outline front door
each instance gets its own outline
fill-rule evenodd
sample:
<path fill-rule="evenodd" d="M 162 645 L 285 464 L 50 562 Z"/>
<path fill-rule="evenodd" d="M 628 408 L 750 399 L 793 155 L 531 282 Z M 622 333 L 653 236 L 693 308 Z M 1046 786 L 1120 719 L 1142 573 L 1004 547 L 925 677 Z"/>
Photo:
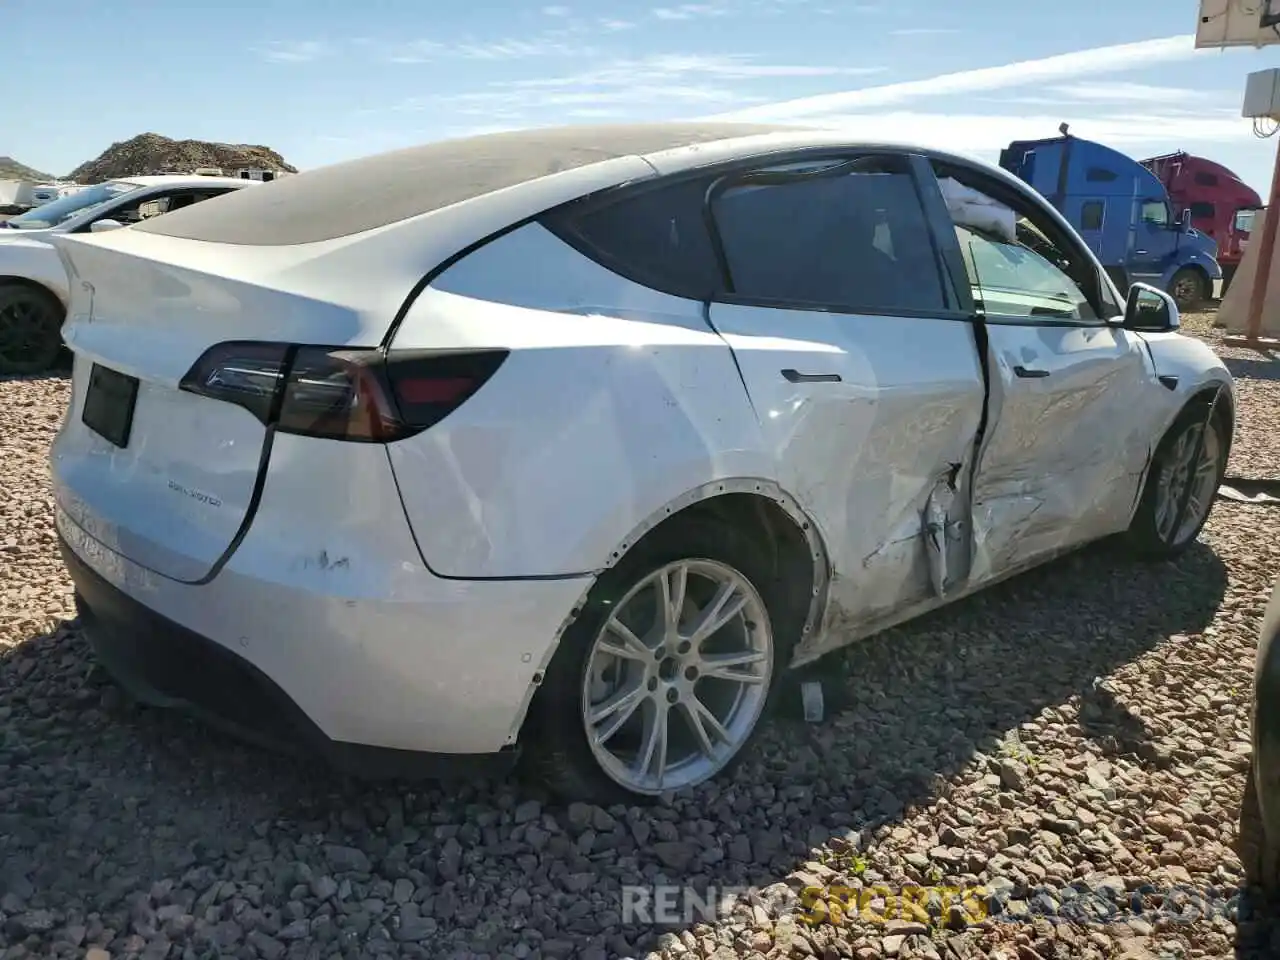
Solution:
<path fill-rule="evenodd" d="M 1097 288 L 1088 291 L 1072 277 L 1094 273 L 1094 268 L 1048 218 L 1029 207 L 1018 211 L 1018 240 L 1001 239 L 959 226 L 955 231 L 986 330 L 991 388 L 989 424 L 980 454 L 973 493 L 974 585 L 1036 562 L 1056 552 L 1125 529 L 1134 508 L 1163 398 L 1142 339 L 1113 322 L 1120 308 Z"/>
<path fill-rule="evenodd" d="M 825 650 L 916 602 L 928 601 L 968 574 L 968 483 L 975 440 L 983 409 L 984 387 L 970 315 L 959 311 L 954 293 L 945 285 L 920 201 L 915 162 L 898 154 L 786 165 L 720 181 L 712 191 L 711 210 L 733 290 L 710 305 L 709 320 L 730 345 L 784 483 L 817 524 L 829 549 L 832 577 L 829 623 L 838 625 L 818 646 Z"/>
<path fill-rule="evenodd" d="M 1130 261 L 1130 280 L 1162 287 L 1162 279 L 1176 249 L 1179 235 L 1169 204 L 1164 199 L 1151 198 L 1139 200 Z"/>

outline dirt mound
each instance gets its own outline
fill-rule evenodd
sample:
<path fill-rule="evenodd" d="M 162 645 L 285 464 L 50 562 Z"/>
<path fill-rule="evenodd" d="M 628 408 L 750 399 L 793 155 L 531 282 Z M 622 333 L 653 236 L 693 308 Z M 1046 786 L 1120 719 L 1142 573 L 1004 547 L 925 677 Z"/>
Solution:
<path fill-rule="evenodd" d="M 258 168 L 296 172 L 277 152 L 265 146 L 171 139 L 154 133 L 144 133 L 127 140 L 113 144 L 97 158 L 82 164 L 70 173 L 70 178 L 81 183 L 95 183 L 114 178 L 171 172 L 192 172 L 199 167 L 219 167 L 229 173 L 240 168 Z"/>
<path fill-rule="evenodd" d="M 7 156 L 0 156 L 0 180 L 22 180 L 45 181 L 54 180 L 52 176 L 29 167 Z"/>

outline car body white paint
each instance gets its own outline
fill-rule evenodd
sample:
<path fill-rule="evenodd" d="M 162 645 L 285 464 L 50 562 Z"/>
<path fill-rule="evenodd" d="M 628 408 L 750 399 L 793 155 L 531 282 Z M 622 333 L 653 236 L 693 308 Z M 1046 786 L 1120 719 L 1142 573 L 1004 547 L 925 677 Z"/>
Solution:
<path fill-rule="evenodd" d="M 225 186 L 231 189 L 239 189 L 252 182 L 224 177 L 157 175 L 120 178 L 111 182 L 137 184 L 137 189 L 123 193 L 106 203 L 76 214 L 53 226 L 29 229 L 10 227 L 0 229 L 0 282 L 19 280 L 37 284 L 52 293 L 65 306 L 71 301 L 65 272 L 56 251 L 48 241 L 49 236 L 86 230 L 93 221 L 110 218 L 111 212 L 175 189 Z M 30 213 L 37 213 L 40 208 L 34 208 Z"/>
<path fill-rule="evenodd" d="M 606 161 L 548 176 L 346 238 L 291 246 L 235 246 L 131 232 L 56 238 L 74 289 L 64 338 L 76 355 L 72 405 L 52 452 L 58 528 L 78 555 L 130 596 L 243 656 L 277 681 L 334 740 L 451 753 L 490 752 L 514 741 L 541 672 L 590 585 L 658 521 L 695 501 L 732 492 L 756 492 L 781 504 L 808 536 L 815 563 L 815 599 L 797 665 L 1128 525 L 1151 450 L 1190 396 L 1206 388 L 1234 389 L 1226 369 L 1205 346 L 1175 335 L 1141 336 L 1116 328 L 991 328 L 989 425 L 983 445 L 973 448 L 986 390 L 979 354 L 966 323 L 803 313 L 779 329 L 775 310 L 688 301 L 638 286 L 589 260 L 535 222 L 519 226 L 457 259 L 418 291 L 422 277 L 484 239 L 556 205 L 606 187 L 761 152 L 848 142 L 837 134 L 785 133 Z M 218 574 L 204 584 L 248 510 L 267 431 L 246 410 L 175 391 L 182 376 L 209 345 L 238 338 L 374 347 L 407 302 L 390 349 L 507 347 L 512 356 L 476 396 L 428 432 L 382 448 L 279 435 L 270 453 L 263 496 L 247 535 Z M 95 360 L 143 379 L 134 429 L 144 441 L 119 450 L 85 428 L 78 418 L 89 364 Z M 843 374 L 837 391 L 777 380 L 783 367 Z M 1012 364 L 1053 366 L 1056 386 L 1011 378 Z M 919 548 L 931 518 L 944 534 L 933 552 Z M 1180 377 L 1175 391 L 1158 384 L 1156 371 Z M 1072 433 L 1078 414 L 1104 427 Z M 982 172 L 1024 187 L 985 163 Z"/>

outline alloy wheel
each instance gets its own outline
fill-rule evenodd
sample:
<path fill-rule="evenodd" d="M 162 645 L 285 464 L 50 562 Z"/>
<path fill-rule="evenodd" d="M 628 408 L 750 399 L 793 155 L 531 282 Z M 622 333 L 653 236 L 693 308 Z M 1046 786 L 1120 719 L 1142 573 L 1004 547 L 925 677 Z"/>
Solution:
<path fill-rule="evenodd" d="M 635 793 L 652 795 L 701 783 L 720 773 L 749 739 L 763 711 L 775 669 L 774 639 L 766 607 L 757 589 L 740 573 L 722 562 L 691 558 L 667 564 L 638 582 L 617 604 L 594 639 L 585 666 L 581 699 L 583 721 L 592 754 L 605 773 L 619 785 Z"/>

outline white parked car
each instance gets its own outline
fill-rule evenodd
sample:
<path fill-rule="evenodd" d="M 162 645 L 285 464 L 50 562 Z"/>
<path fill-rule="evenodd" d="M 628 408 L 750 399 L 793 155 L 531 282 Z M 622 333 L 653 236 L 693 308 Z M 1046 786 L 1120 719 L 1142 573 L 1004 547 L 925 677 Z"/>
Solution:
<path fill-rule="evenodd" d="M 105 236 L 55 238 L 75 283 L 66 340 L 75 355 L 72 404 L 52 451 L 58 526 L 85 630 L 108 669 L 143 700 L 197 710 L 261 741 L 304 743 L 356 775 L 490 771 L 519 752 L 565 797 L 626 800 L 689 787 L 719 774 L 744 752 L 784 671 L 1094 540 L 1121 533 L 1145 556 L 1168 557 L 1188 547 L 1207 518 L 1233 433 L 1233 380 L 1211 349 L 1176 332 L 1178 312 L 1167 294 L 1138 285 L 1125 303 L 1070 225 L 1020 181 L 985 163 L 918 147 L 854 142 L 837 133 L 730 125 L 654 125 L 546 129 L 438 143 L 302 173 L 274 184 L 269 205 L 240 194 Z M 1011 237 L 954 222 L 938 182 L 950 178 L 991 223 L 1006 222 Z M 979 194 L 1012 211 L 1003 221 L 971 198 Z"/>
<path fill-rule="evenodd" d="M 60 330 L 69 296 L 64 268 L 47 238 L 58 233 L 102 232 L 124 226 L 246 186 L 250 182 L 238 179 L 188 176 L 142 176 L 104 182 L 77 190 L 0 223 L 0 375 L 40 372 L 52 366 L 61 348 Z"/>

